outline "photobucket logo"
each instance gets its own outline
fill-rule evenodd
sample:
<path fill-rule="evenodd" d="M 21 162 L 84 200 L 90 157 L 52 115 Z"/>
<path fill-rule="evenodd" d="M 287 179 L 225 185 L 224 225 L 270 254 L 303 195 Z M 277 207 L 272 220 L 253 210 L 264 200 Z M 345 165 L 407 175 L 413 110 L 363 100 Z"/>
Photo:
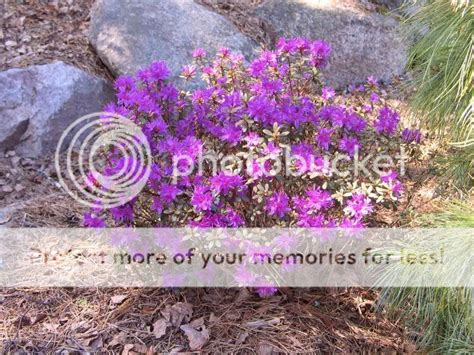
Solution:
<path fill-rule="evenodd" d="M 375 175 L 379 177 L 386 174 L 387 170 L 398 170 L 398 176 L 403 176 L 405 172 L 405 163 L 408 158 L 404 147 L 400 146 L 400 151 L 392 155 L 385 153 L 370 154 L 362 156 L 356 146 L 353 155 L 339 153 L 332 155 L 319 156 L 313 155 L 304 155 L 291 153 L 290 149 L 286 148 L 277 154 L 269 154 L 262 156 L 252 153 L 243 152 L 232 155 L 220 155 L 214 152 L 206 152 L 200 151 L 197 157 L 183 154 L 173 156 L 173 183 L 177 183 L 179 178 L 194 174 L 203 175 L 210 173 L 214 176 L 222 172 L 228 175 L 234 175 L 245 174 L 251 178 L 282 176 L 289 177 L 300 177 L 306 174 L 311 177 L 322 176 L 350 177 L 355 178 L 362 176 L 371 177 Z"/>
<path fill-rule="evenodd" d="M 89 207 L 96 208 L 111 208 L 120 206 L 137 196 L 143 188 L 148 180 L 151 170 L 151 152 L 149 144 L 140 127 L 135 124 L 130 120 L 116 114 L 101 112 L 84 116 L 73 122 L 63 133 L 58 143 L 55 155 L 55 166 L 61 186 L 77 201 Z M 65 162 L 61 159 L 65 150 Z"/>

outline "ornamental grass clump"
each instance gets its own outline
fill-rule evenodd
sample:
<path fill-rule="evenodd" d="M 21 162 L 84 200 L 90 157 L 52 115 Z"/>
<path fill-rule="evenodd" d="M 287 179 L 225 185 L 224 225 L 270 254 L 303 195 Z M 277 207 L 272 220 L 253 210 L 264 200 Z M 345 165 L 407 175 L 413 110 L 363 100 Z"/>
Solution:
<path fill-rule="evenodd" d="M 335 89 L 322 85 L 319 72 L 328 64 L 331 48 L 326 42 L 296 38 L 280 40 L 275 51 L 264 51 L 248 65 L 242 56 L 222 47 L 214 58 L 209 58 L 203 49 L 194 50 L 193 63 L 183 68 L 182 77 L 185 82 L 198 81 L 198 88 L 191 91 L 180 90 L 168 81 L 170 73 L 164 62 L 155 62 L 135 75 L 119 77 L 116 82 L 117 103 L 108 105 L 106 111 L 126 117 L 141 127 L 151 146 L 152 169 L 147 185 L 137 197 L 121 206 L 105 211 L 96 208 L 85 215 L 85 226 L 104 227 L 108 212 L 117 225 L 150 226 L 240 227 L 290 226 L 295 227 L 359 227 L 371 225 L 371 216 L 380 208 L 390 208 L 399 201 L 404 189 L 401 181 L 407 159 L 415 153 L 422 137 L 420 132 L 409 127 L 401 127 L 399 114 L 387 102 L 385 93 L 372 76 L 364 85 L 353 85 L 343 94 L 336 94 Z M 112 174 L 123 168 L 123 159 L 117 150 L 108 150 L 106 174 Z"/>
<path fill-rule="evenodd" d="M 473 30 L 474 26 L 474 2 L 465 0 L 428 0 L 420 2 L 406 2 L 405 7 L 408 15 L 404 22 L 405 38 L 411 45 L 408 51 L 409 56 L 407 68 L 411 75 L 410 86 L 413 91 L 409 101 L 414 117 L 427 127 L 433 135 L 446 139 L 452 148 L 440 161 L 444 174 L 459 188 L 468 191 L 474 187 L 474 107 L 473 94 L 474 66 L 473 62 L 474 44 Z"/>

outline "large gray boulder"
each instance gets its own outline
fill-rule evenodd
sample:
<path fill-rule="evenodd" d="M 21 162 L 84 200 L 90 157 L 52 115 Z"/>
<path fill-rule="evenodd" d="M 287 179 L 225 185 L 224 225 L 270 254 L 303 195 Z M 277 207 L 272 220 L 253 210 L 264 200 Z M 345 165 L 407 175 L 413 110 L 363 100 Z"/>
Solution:
<path fill-rule="evenodd" d="M 33 66 L 21 69 L 11 69 L 0 73 L 0 153 L 13 149 L 20 155 L 28 157 L 37 157 L 49 154 L 55 151 L 57 143 L 63 131 L 76 119 L 90 113 L 101 111 L 104 105 L 114 99 L 113 87 L 104 80 L 88 74 L 79 69 L 61 62 L 55 62 L 51 64 Z"/>
<path fill-rule="evenodd" d="M 296 37 L 301 36 L 313 39 L 323 39 L 332 45 L 332 53 L 330 63 L 323 73 L 324 78 L 327 83 L 340 88 L 351 83 L 364 81 L 370 75 L 386 80 L 394 76 L 402 73 L 406 62 L 406 50 L 397 33 L 398 22 L 394 18 L 365 10 L 354 1 L 340 0 L 268 0 L 256 8 L 254 14 L 269 24 L 277 37 Z"/>
<path fill-rule="evenodd" d="M 148 65 L 155 60 L 165 60 L 170 68 L 174 77 L 178 76 L 183 66 L 191 62 L 193 49 L 202 47 L 212 55 L 221 47 L 226 47 L 242 54 L 248 59 L 252 58 L 254 50 L 258 47 L 255 42 L 239 32 L 237 28 L 223 17 L 190 0 L 135 0 L 131 1 L 123 0 L 98 0 L 92 11 L 89 38 L 92 44 L 103 61 L 114 74 L 133 74 L 138 70 Z"/>

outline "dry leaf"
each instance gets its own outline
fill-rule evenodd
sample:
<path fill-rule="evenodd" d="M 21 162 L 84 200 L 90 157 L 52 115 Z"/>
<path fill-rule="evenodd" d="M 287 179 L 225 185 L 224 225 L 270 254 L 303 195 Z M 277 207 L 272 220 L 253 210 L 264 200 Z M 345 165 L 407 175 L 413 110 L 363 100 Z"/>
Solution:
<path fill-rule="evenodd" d="M 111 346 L 113 346 L 126 343 L 127 338 L 127 334 L 123 332 L 121 332 L 119 333 L 114 335 L 112 339 L 108 345 Z"/>
<path fill-rule="evenodd" d="M 134 344 L 128 344 L 124 345 L 122 352 L 122 355 L 128 355 L 130 351 L 134 348 Z"/>
<path fill-rule="evenodd" d="M 130 351 L 129 355 L 136 354 L 149 354 L 149 349 L 146 345 L 142 344 L 134 344 L 133 351 Z"/>
<path fill-rule="evenodd" d="M 48 317 L 47 316 L 45 313 L 38 313 L 36 316 L 31 319 L 31 321 L 32 325 L 33 325 L 40 322 Z"/>
<path fill-rule="evenodd" d="M 241 288 L 235 300 L 236 303 L 240 303 L 245 301 L 251 297 L 251 294 L 247 288 Z"/>
<path fill-rule="evenodd" d="M 90 346 L 92 350 L 93 353 L 97 353 L 100 348 L 101 350 L 104 345 L 103 340 L 101 336 L 99 336 L 94 340 Z"/>
<path fill-rule="evenodd" d="M 158 319 L 153 325 L 153 333 L 156 338 L 159 339 L 166 334 L 167 328 L 172 324 L 163 318 L 160 319 Z"/>
<path fill-rule="evenodd" d="M 200 327 L 204 326 L 204 317 L 202 317 L 197 319 L 196 319 L 189 323 L 189 325 L 196 329 L 200 328 Z"/>
<path fill-rule="evenodd" d="M 117 296 L 112 296 L 111 298 L 111 302 L 114 304 L 120 304 L 129 296 L 125 295 L 115 295 Z"/>
<path fill-rule="evenodd" d="M 214 313 L 212 311 L 211 314 L 209 316 L 209 323 L 216 323 L 219 319 L 220 318 L 216 317 Z"/>
<path fill-rule="evenodd" d="M 249 334 L 248 332 L 244 332 L 242 333 L 241 333 L 237 340 L 235 342 L 236 345 L 240 345 L 244 343 L 247 338 L 248 338 Z"/>
<path fill-rule="evenodd" d="M 192 305 L 188 303 L 179 302 L 172 306 L 167 305 L 164 310 L 161 311 L 161 313 L 165 319 L 173 325 L 177 327 L 184 323 L 188 323 L 191 318 L 193 310 L 192 309 Z"/>
<path fill-rule="evenodd" d="M 177 354 L 182 352 L 183 348 L 182 346 L 178 346 L 176 347 L 172 349 L 171 348 L 170 354 Z"/>
<path fill-rule="evenodd" d="M 280 324 L 282 318 L 280 317 L 275 317 L 275 318 L 268 320 L 258 320 L 245 323 L 245 326 L 252 329 L 256 329 L 261 328 L 274 326 Z"/>
<path fill-rule="evenodd" d="M 32 324 L 31 320 L 29 316 L 24 315 L 19 317 L 13 323 L 15 327 L 20 328 L 24 327 L 25 326 L 29 326 Z"/>
<path fill-rule="evenodd" d="M 179 329 L 183 330 L 189 341 L 189 345 L 191 350 L 200 350 L 208 341 L 210 337 L 209 331 L 207 329 L 204 325 L 200 327 L 200 330 L 195 329 L 189 324 L 183 325 Z"/>
<path fill-rule="evenodd" d="M 257 354 L 260 355 L 270 355 L 274 353 L 276 353 L 274 346 L 270 345 L 272 344 L 264 343 L 260 343 L 258 346 L 257 350 Z"/>
<path fill-rule="evenodd" d="M 56 333 L 57 329 L 59 328 L 60 324 L 54 323 L 43 323 L 43 327 L 48 331 L 54 333 Z"/>

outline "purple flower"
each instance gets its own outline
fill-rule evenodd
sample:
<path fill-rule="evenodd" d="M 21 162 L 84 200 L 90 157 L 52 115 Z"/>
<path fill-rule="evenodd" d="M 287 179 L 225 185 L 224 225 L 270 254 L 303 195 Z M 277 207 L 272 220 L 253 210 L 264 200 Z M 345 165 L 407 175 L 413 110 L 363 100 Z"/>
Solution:
<path fill-rule="evenodd" d="M 386 106 L 380 109 L 378 118 L 375 122 L 375 129 L 377 133 L 384 133 L 388 135 L 392 135 L 396 132 L 399 120 L 399 114 Z"/>
<path fill-rule="evenodd" d="M 197 59 L 203 59 L 206 55 L 206 51 L 202 48 L 198 48 L 194 50 L 192 56 Z"/>
<path fill-rule="evenodd" d="M 249 147 L 255 147 L 263 140 L 258 134 L 254 132 L 250 132 L 244 139 Z"/>
<path fill-rule="evenodd" d="M 410 143 L 414 142 L 418 144 L 420 144 L 423 138 L 423 136 L 421 132 L 417 129 L 413 129 L 405 128 L 402 132 L 402 140 L 406 143 Z"/>
<path fill-rule="evenodd" d="M 312 43 L 310 49 L 310 61 L 312 65 L 318 68 L 324 68 L 328 61 L 329 57 L 331 53 L 331 48 L 329 44 L 321 40 Z"/>
<path fill-rule="evenodd" d="M 369 113 L 373 111 L 373 109 L 371 105 L 365 104 L 362 106 L 362 110 L 363 108 L 364 112 Z"/>
<path fill-rule="evenodd" d="M 152 202 L 151 208 L 160 216 L 163 211 L 163 205 L 159 197 L 154 197 L 153 200 L 153 204 Z"/>
<path fill-rule="evenodd" d="M 366 124 L 365 120 L 355 113 L 349 113 L 345 115 L 344 125 L 347 129 L 356 133 L 360 133 L 365 129 L 366 125 Z"/>
<path fill-rule="evenodd" d="M 327 101 L 335 97 L 335 92 L 334 88 L 330 87 L 331 86 L 327 86 L 322 88 L 322 98 Z"/>
<path fill-rule="evenodd" d="M 219 194 L 228 194 L 231 190 L 239 187 L 243 184 L 242 177 L 238 175 L 226 175 L 223 171 L 217 175 L 212 177 L 210 180 L 212 190 Z"/>
<path fill-rule="evenodd" d="M 185 65 L 182 70 L 181 75 L 181 76 L 187 80 L 191 79 L 195 76 L 197 69 L 198 68 L 194 65 Z"/>
<path fill-rule="evenodd" d="M 392 184 L 391 189 L 392 193 L 395 197 L 399 198 L 404 190 L 402 183 L 398 181 L 396 181 L 396 182 Z"/>
<path fill-rule="evenodd" d="M 169 78 L 170 72 L 165 62 L 163 61 L 155 61 L 146 69 L 139 71 L 137 75 L 138 79 L 145 83 L 151 84 L 152 83 L 161 82 Z"/>
<path fill-rule="evenodd" d="M 281 152 L 282 151 L 281 148 L 272 141 L 270 141 L 265 147 L 263 150 L 263 152 L 266 156 L 271 157 L 277 157 Z"/>
<path fill-rule="evenodd" d="M 85 213 L 83 217 L 83 224 L 85 227 L 94 228 L 103 228 L 106 226 L 104 220 L 96 216 L 91 213 Z"/>
<path fill-rule="evenodd" d="M 291 147 L 291 161 L 294 166 L 300 174 L 302 174 L 310 170 L 311 168 L 312 159 L 314 155 L 314 148 L 312 145 L 305 143 L 300 143 Z"/>
<path fill-rule="evenodd" d="M 241 215 L 238 213 L 233 209 L 229 207 L 224 211 L 224 218 L 228 227 L 235 228 L 240 227 L 244 225 L 244 221 Z"/>
<path fill-rule="evenodd" d="M 234 125 L 229 124 L 219 129 L 218 128 L 217 137 L 218 137 L 232 145 L 235 145 L 241 140 L 242 136 L 242 130 Z"/>
<path fill-rule="evenodd" d="M 325 106 L 323 107 L 322 107 L 318 114 L 319 118 L 322 119 L 329 121 L 332 125 L 337 127 L 341 127 L 344 125 L 345 119 L 345 114 L 344 110 L 340 107 L 336 106 Z"/>
<path fill-rule="evenodd" d="M 349 228 L 347 229 L 356 228 L 363 228 L 364 226 L 363 222 L 359 219 L 354 219 L 345 217 L 341 222 L 339 225 L 339 227 L 344 228 Z"/>
<path fill-rule="evenodd" d="M 319 188 L 313 188 L 306 190 L 306 196 L 308 196 L 306 201 L 305 208 L 312 209 L 317 211 L 331 207 L 333 200 L 330 192 L 326 191 Z"/>
<path fill-rule="evenodd" d="M 195 207 L 198 212 L 203 211 L 207 211 L 211 209 L 213 198 L 211 193 L 207 187 L 203 185 L 198 185 L 194 187 L 194 192 L 191 199 L 191 204 Z"/>
<path fill-rule="evenodd" d="M 394 171 L 390 170 L 386 175 L 382 175 L 380 178 L 382 182 L 389 183 L 395 180 L 396 180 L 398 175 L 396 171 Z"/>
<path fill-rule="evenodd" d="M 320 129 L 316 136 L 316 140 L 319 147 L 327 151 L 329 149 L 331 142 L 331 136 L 333 132 L 333 130 L 328 128 L 324 128 Z"/>
<path fill-rule="evenodd" d="M 360 149 L 360 145 L 358 140 L 356 139 L 358 138 L 344 136 L 340 141 L 339 144 L 339 148 L 351 156 L 355 156 L 356 149 L 358 150 Z"/>
<path fill-rule="evenodd" d="M 288 39 L 284 38 L 280 38 L 277 43 L 276 47 L 277 49 L 280 53 L 289 54 L 295 54 L 298 50 L 298 39 L 296 38 Z"/>
<path fill-rule="evenodd" d="M 281 191 L 282 192 L 275 192 L 272 196 L 268 198 L 265 205 L 265 209 L 271 217 L 275 215 L 282 218 L 291 210 L 288 206 L 289 199 L 285 192 Z"/>
<path fill-rule="evenodd" d="M 230 56 L 231 52 L 229 48 L 223 47 L 219 49 L 217 55 L 222 58 L 228 58 Z"/>
<path fill-rule="evenodd" d="M 115 89 L 119 92 L 126 92 L 131 90 L 135 88 L 135 82 L 132 76 L 119 76 L 116 80 L 114 85 Z"/>
<path fill-rule="evenodd" d="M 389 188 L 394 196 L 398 198 L 401 194 L 403 191 L 403 186 L 400 181 L 396 180 L 398 175 L 395 171 L 390 171 L 389 173 L 380 177 L 381 181 L 385 183 Z"/>
<path fill-rule="evenodd" d="M 154 134 L 165 134 L 167 131 L 168 126 L 165 121 L 161 118 L 157 118 L 145 124 L 145 130 L 144 128 L 145 133 L 150 137 L 148 138 L 152 138 Z"/>
<path fill-rule="evenodd" d="M 365 217 L 373 212 L 373 207 L 369 198 L 359 192 L 358 194 L 354 194 L 351 198 L 346 201 L 346 206 L 344 209 L 345 214 L 358 219 Z"/>
<path fill-rule="evenodd" d="M 274 122 L 277 122 L 277 116 L 275 113 L 275 103 L 270 100 L 264 96 L 255 96 L 248 104 L 248 111 L 249 115 L 257 121 L 263 123 L 267 125 L 273 125 Z"/>
<path fill-rule="evenodd" d="M 369 76 L 367 79 L 367 83 L 370 85 L 374 86 L 378 86 L 378 82 L 377 78 L 373 76 Z"/>
<path fill-rule="evenodd" d="M 324 216 L 322 215 L 300 214 L 298 216 L 297 226 L 304 228 L 320 228 L 324 226 L 325 220 Z"/>
<path fill-rule="evenodd" d="M 168 204 L 173 202 L 181 191 L 177 186 L 170 184 L 162 184 L 160 191 L 160 196 L 164 202 Z"/>
<path fill-rule="evenodd" d="M 263 298 L 267 298 L 272 296 L 278 292 L 278 289 L 274 287 L 258 287 L 256 290 L 259 296 Z"/>
<path fill-rule="evenodd" d="M 370 101 L 373 103 L 377 103 L 380 99 L 379 95 L 376 93 L 372 93 L 370 97 Z"/>
<path fill-rule="evenodd" d="M 113 208 L 110 209 L 111 214 L 115 221 L 120 222 L 122 222 L 128 224 L 134 221 L 134 213 L 133 208 L 131 204 L 125 204 L 125 205 Z"/>
<path fill-rule="evenodd" d="M 258 77 L 263 76 L 266 72 L 267 68 L 272 67 L 277 67 L 277 61 L 276 54 L 271 51 L 263 51 L 258 58 L 254 60 L 251 64 L 249 69 L 250 73 L 253 77 Z"/>

